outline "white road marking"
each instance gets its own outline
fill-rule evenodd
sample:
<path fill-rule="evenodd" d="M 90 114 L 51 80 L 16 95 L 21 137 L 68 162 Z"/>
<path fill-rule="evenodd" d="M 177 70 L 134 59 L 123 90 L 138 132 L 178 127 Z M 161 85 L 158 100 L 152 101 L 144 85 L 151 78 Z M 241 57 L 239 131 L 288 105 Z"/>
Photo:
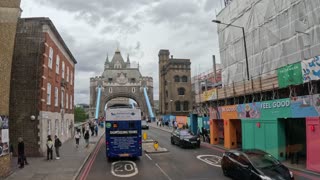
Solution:
<path fill-rule="evenodd" d="M 152 158 L 147 154 L 144 154 L 149 158 L 152 162 Z"/>
<path fill-rule="evenodd" d="M 138 169 L 135 163 L 131 161 L 117 161 L 112 163 L 111 172 L 114 176 L 121 177 L 130 177 L 134 176 L 138 174 Z M 122 174 L 119 174 L 120 173 Z M 129 174 L 126 174 L 127 173 Z"/>
<path fill-rule="evenodd" d="M 221 159 L 223 159 L 219 156 L 213 155 L 198 155 L 197 158 L 198 159 L 210 165 L 217 167 L 221 167 L 220 162 L 221 164 Z"/>
<path fill-rule="evenodd" d="M 159 168 L 162 173 L 166 176 L 168 180 L 173 180 L 167 175 L 169 174 L 166 174 L 160 166 L 156 163 L 155 165 Z"/>

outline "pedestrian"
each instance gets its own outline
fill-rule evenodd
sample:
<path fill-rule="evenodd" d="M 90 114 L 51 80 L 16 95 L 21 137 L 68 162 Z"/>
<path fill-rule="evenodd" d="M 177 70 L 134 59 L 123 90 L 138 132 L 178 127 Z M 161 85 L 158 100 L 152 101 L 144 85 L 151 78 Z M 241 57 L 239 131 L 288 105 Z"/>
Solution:
<path fill-rule="evenodd" d="M 90 146 L 89 145 L 89 140 L 90 134 L 89 136 L 89 131 L 86 131 L 84 137 L 86 143 L 86 147 Z"/>
<path fill-rule="evenodd" d="M 86 128 L 85 124 L 83 124 L 82 127 L 82 134 L 84 137 L 84 135 Z"/>
<path fill-rule="evenodd" d="M 60 159 L 59 149 L 62 145 L 61 141 L 60 140 L 57 136 L 56 134 L 55 136 L 55 140 L 54 144 L 56 155 L 56 159 Z"/>
<path fill-rule="evenodd" d="M 98 136 L 98 125 L 95 121 L 95 128 L 94 126 L 95 136 Z"/>
<path fill-rule="evenodd" d="M 28 165 L 28 163 L 26 159 L 25 152 L 24 143 L 22 137 L 19 137 L 18 140 L 18 164 L 20 164 L 19 168 L 23 168 L 25 164 Z"/>
<path fill-rule="evenodd" d="M 81 136 L 80 131 L 78 131 L 78 128 L 77 130 L 74 137 L 75 137 L 76 145 L 77 149 L 79 145 L 79 141 Z"/>
<path fill-rule="evenodd" d="M 93 121 L 91 121 L 90 124 L 91 136 L 94 136 L 94 128 L 95 126 Z"/>
<path fill-rule="evenodd" d="M 53 148 L 54 144 L 51 138 L 51 135 L 48 135 L 47 142 L 46 147 L 47 145 L 47 160 L 50 160 L 48 159 L 52 160 L 53 158 Z"/>

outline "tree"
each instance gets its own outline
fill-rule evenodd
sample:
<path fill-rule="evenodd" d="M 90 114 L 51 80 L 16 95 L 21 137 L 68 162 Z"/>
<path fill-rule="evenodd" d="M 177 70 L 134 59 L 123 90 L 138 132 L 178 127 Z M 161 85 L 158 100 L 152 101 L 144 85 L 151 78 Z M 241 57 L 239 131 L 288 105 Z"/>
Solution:
<path fill-rule="evenodd" d="M 75 122 L 82 122 L 87 121 L 85 120 L 89 117 L 88 116 L 85 112 L 83 108 L 79 107 L 76 107 L 75 110 Z"/>

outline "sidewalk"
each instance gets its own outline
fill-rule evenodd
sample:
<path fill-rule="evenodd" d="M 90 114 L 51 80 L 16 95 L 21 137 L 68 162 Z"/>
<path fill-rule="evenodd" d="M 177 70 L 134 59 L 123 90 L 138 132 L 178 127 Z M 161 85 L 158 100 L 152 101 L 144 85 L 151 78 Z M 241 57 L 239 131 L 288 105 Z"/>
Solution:
<path fill-rule="evenodd" d="M 282 163 L 285 164 L 288 168 L 293 170 L 302 172 L 303 173 L 311 174 L 317 176 L 319 176 L 320 178 L 320 173 L 313 172 L 308 170 L 304 168 L 300 168 L 300 166 L 293 165 L 285 162 Z M 149 122 L 149 127 L 157 128 L 170 133 L 173 131 L 172 128 L 171 128 L 167 126 L 162 127 L 164 126 L 157 126 L 156 122 L 151 122 L 150 124 Z M 225 151 L 229 150 L 225 148 L 221 145 L 214 145 L 204 142 L 201 141 L 202 144 L 205 144 L 205 146 L 211 146 L 215 148 L 216 148 L 220 149 Z"/>
<path fill-rule="evenodd" d="M 62 144 L 62 146 L 60 149 L 60 159 L 55 161 L 55 150 L 53 153 L 53 160 L 48 160 L 44 157 L 31 158 L 31 157 L 27 158 L 29 165 L 25 165 L 24 169 L 19 169 L 17 163 L 17 159 L 13 157 L 12 162 L 14 168 L 12 169 L 13 173 L 4 180 L 22 180 L 20 179 L 29 180 L 74 180 L 77 176 L 88 158 L 96 146 L 97 143 L 103 135 L 106 129 L 100 127 L 98 132 L 98 136 L 90 136 L 89 143 L 90 144 L 88 148 L 85 148 L 85 142 L 82 136 L 80 140 L 80 144 L 78 148 L 76 148 L 74 138 L 71 139 Z"/>

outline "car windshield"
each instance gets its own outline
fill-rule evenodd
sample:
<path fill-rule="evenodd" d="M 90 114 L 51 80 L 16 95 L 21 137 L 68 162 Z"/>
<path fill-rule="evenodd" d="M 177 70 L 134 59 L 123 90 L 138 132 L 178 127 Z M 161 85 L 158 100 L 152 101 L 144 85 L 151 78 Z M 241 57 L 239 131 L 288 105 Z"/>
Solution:
<path fill-rule="evenodd" d="M 260 168 L 266 168 L 274 166 L 279 164 L 279 161 L 275 159 L 272 155 L 268 154 L 252 153 L 248 154 L 247 154 L 250 160 L 255 167 Z"/>
<path fill-rule="evenodd" d="M 183 130 L 181 131 L 180 132 L 180 136 L 192 136 L 187 130 Z"/>

